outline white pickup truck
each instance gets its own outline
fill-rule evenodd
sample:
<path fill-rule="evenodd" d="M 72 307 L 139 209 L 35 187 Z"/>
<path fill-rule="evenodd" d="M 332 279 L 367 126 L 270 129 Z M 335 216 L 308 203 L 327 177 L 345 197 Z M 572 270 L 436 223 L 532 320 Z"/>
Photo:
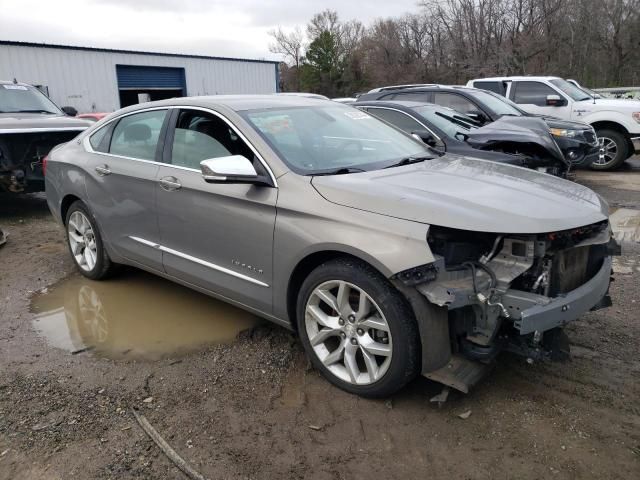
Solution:
<path fill-rule="evenodd" d="M 522 109 L 530 113 L 556 117 L 567 120 L 581 121 L 594 127 L 601 146 L 600 158 L 593 164 L 592 168 L 606 170 L 617 168 L 628 158 L 635 153 L 640 153 L 640 101 L 615 99 L 595 98 L 577 86 L 563 79 L 556 77 L 545 77 L 523 76 L 521 77 L 496 77 L 470 80 L 466 86 L 492 91 L 508 98 L 517 104 Z"/>

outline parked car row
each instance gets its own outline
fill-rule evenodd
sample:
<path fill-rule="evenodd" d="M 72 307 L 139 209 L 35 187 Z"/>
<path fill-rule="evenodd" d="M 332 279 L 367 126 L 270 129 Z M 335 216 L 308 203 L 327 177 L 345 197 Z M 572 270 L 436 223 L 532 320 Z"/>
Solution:
<path fill-rule="evenodd" d="M 466 87 L 449 87 L 432 84 L 417 84 L 381 87 L 355 98 L 342 98 L 334 100 L 365 109 L 406 132 L 414 134 L 438 150 L 534 168 L 558 176 L 566 176 L 570 169 L 589 167 L 596 169 L 616 168 L 633 153 L 640 150 L 640 102 L 600 99 L 576 83 L 553 77 L 505 77 L 471 80 Z M 68 141 L 90 124 L 105 117 L 107 113 L 78 113 L 71 107 L 59 108 L 38 90 L 31 86 L 16 82 L 0 82 L 0 190 L 17 193 L 43 190 L 43 166 L 47 152 L 56 144 Z M 309 98 L 328 99 L 322 95 L 303 93 L 284 93 L 279 96 L 303 96 Z M 371 105 L 371 101 L 394 102 L 395 106 Z M 435 111 L 429 104 L 452 109 Z M 404 102 L 418 102 L 412 106 Z"/>
<path fill-rule="evenodd" d="M 583 122 L 595 128 L 603 152 L 592 166 L 596 169 L 611 169 L 619 167 L 625 160 L 635 153 L 640 153 L 640 101 L 617 99 L 599 98 L 576 84 L 557 77 L 529 77 L 501 77 L 469 80 L 468 86 L 490 90 L 511 100 L 529 113 Z"/>
<path fill-rule="evenodd" d="M 526 112 L 513 103 L 497 94 L 476 88 L 454 87 L 435 85 L 423 85 L 421 86 L 398 86 L 375 89 L 359 97 L 354 105 L 373 100 L 388 101 L 418 101 L 431 103 L 450 108 L 473 118 L 478 124 L 483 125 L 501 120 L 508 120 L 502 123 L 512 125 L 535 124 L 535 122 L 522 121 L 522 117 L 534 118 L 538 116 Z M 598 160 L 600 149 L 594 128 L 583 123 L 562 120 L 549 116 L 539 116 L 547 125 L 544 137 L 551 135 L 561 150 L 566 160 L 574 167 L 583 167 L 591 165 Z"/>
<path fill-rule="evenodd" d="M 490 124 L 481 127 L 471 118 L 446 107 L 414 101 L 368 101 L 364 100 L 354 104 L 360 109 L 364 110 L 417 137 L 432 147 L 442 152 L 455 153 L 472 157 L 531 168 L 558 176 L 565 177 L 571 165 L 548 132 L 548 128 L 542 120 L 535 118 L 502 118 Z"/>
<path fill-rule="evenodd" d="M 255 95 L 182 98 L 142 104 L 120 110 L 84 130 L 75 141 L 58 146 L 49 154 L 45 178 L 48 206 L 67 232 L 69 251 L 80 272 L 92 280 L 106 279 L 118 264 L 133 265 L 243 308 L 296 332 L 313 364 L 330 382 L 347 391 L 371 397 L 390 395 L 419 374 L 465 392 L 481 379 L 500 351 L 511 351 L 533 360 L 566 356 L 569 341 L 561 328 L 587 311 L 608 306 L 612 256 L 619 253 L 608 223 L 608 206 L 597 194 L 578 184 L 536 170 L 567 166 L 565 153 L 555 143 L 547 118 L 502 113 L 479 124 L 481 112 L 466 111 L 475 118 L 435 105 L 436 94 L 469 92 L 473 89 L 401 88 L 376 93 L 432 95 L 425 98 L 359 99 L 355 107 L 302 95 Z M 472 90 L 496 109 L 511 106 L 494 95 Z M 589 133 L 590 127 L 566 125 L 564 129 Z"/>

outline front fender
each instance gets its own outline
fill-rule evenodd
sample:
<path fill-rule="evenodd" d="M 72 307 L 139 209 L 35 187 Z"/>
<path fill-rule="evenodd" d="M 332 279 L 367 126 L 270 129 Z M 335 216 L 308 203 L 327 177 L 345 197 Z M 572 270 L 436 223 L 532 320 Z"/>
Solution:
<path fill-rule="evenodd" d="M 632 118 L 631 113 L 623 113 L 613 110 L 605 110 L 603 111 L 599 111 L 580 116 L 575 117 L 575 119 L 588 123 L 590 125 L 600 122 L 616 123 L 625 129 L 627 133 L 638 135 L 640 135 L 640 124 L 638 123 Z"/>
<path fill-rule="evenodd" d="M 287 289 L 291 275 L 300 261 L 315 253 L 327 251 L 340 252 L 359 258 L 371 265 L 387 278 L 407 269 L 433 262 L 434 258 L 427 244 L 428 225 L 368 212 L 331 203 L 326 200 L 314 190 L 306 176 L 286 175 L 277 179 L 280 185 L 274 239 L 274 292 L 274 314 L 281 318 L 287 318 Z M 300 205 L 300 198 L 304 198 L 304 205 Z"/>

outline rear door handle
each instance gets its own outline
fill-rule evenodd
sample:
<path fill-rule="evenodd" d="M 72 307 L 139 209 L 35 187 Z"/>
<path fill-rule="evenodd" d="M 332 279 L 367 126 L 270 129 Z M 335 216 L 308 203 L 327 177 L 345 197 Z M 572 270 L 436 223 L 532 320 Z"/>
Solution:
<path fill-rule="evenodd" d="M 95 171 L 97 172 L 99 176 L 104 176 L 109 175 L 112 173 L 107 164 L 104 165 L 95 167 Z"/>
<path fill-rule="evenodd" d="M 164 177 L 160 179 L 159 183 L 161 188 L 166 191 L 174 191 L 180 189 L 182 185 L 179 182 L 175 177 L 169 176 L 168 177 Z"/>

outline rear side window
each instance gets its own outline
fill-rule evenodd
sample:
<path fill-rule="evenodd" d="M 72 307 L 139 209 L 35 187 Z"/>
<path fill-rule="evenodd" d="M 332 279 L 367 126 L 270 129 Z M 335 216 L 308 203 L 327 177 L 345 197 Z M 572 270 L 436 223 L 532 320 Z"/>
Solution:
<path fill-rule="evenodd" d="M 497 81 L 477 81 L 472 83 L 475 88 L 486 90 L 493 92 L 506 97 L 506 86 L 503 82 Z"/>
<path fill-rule="evenodd" d="M 381 119 L 410 134 L 413 132 L 420 130 L 424 130 L 424 127 L 414 119 L 405 113 L 399 111 L 380 108 L 369 107 L 367 112 Z"/>
<path fill-rule="evenodd" d="M 110 126 L 106 126 L 101 128 L 94 133 L 89 137 L 89 142 L 91 146 L 94 151 L 106 153 L 109 147 L 108 142 L 106 135 L 110 130 Z"/>
<path fill-rule="evenodd" d="M 474 103 L 462 96 L 454 93 L 436 92 L 434 95 L 433 103 L 444 106 L 465 114 L 472 111 L 478 111 L 479 109 Z"/>
<path fill-rule="evenodd" d="M 123 117 L 114 128 L 109 150 L 111 154 L 146 160 L 155 160 L 158 141 L 162 127 L 166 114 L 166 110 L 155 110 L 130 115 Z"/>
<path fill-rule="evenodd" d="M 518 104 L 530 104 L 538 106 L 547 106 L 546 101 L 546 97 L 549 95 L 558 95 L 558 93 L 550 87 L 540 82 L 534 81 L 519 81 L 514 83 L 515 91 L 513 101 Z"/>

